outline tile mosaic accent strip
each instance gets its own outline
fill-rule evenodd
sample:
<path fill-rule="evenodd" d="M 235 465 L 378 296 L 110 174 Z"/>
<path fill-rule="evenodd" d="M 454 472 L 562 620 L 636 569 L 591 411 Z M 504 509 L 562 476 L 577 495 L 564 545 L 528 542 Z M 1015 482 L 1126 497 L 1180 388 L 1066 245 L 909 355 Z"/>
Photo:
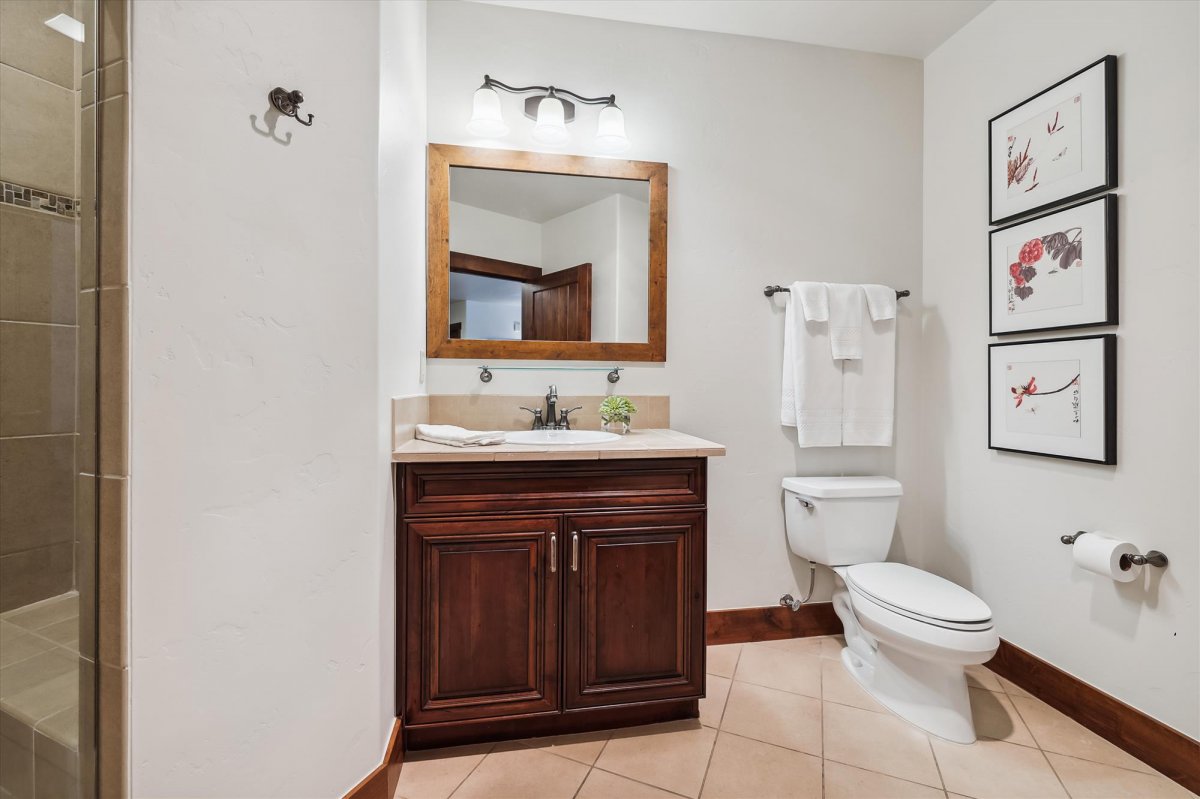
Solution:
<path fill-rule="evenodd" d="M 59 195 L 54 193 L 4 181 L 0 183 L 0 203 L 7 204 L 62 216 L 75 218 L 79 217 L 80 199 Z"/>

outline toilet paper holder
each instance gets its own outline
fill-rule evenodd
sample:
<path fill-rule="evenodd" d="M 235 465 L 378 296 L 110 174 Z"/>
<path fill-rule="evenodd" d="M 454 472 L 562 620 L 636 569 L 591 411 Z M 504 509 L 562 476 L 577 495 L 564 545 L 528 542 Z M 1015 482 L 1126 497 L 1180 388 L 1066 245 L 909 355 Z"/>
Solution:
<path fill-rule="evenodd" d="M 1163 553 L 1156 550 L 1152 550 L 1144 554 L 1136 554 L 1127 556 L 1129 561 L 1132 565 L 1143 566 L 1148 565 L 1163 568 L 1168 565 L 1168 557 Z M 1073 534 L 1062 535 L 1059 540 L 1066 545 L 1073 545 L 1080 536 L 1085 535 L 1088 531 L 1078 531 Z"/>

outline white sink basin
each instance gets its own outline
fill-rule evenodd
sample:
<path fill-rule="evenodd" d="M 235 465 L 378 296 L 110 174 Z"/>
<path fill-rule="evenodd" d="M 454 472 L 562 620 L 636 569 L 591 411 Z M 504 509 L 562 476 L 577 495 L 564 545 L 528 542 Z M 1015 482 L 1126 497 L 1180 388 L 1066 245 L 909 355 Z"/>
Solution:
<path fill-rule="evenodd" d="M 548 446 L 563 446 L 604 443 L 616 441 L 621 437 L 615 433 L 587 430 L 530 430 L 505 433 L 505 442 L 510 444 Z"/>

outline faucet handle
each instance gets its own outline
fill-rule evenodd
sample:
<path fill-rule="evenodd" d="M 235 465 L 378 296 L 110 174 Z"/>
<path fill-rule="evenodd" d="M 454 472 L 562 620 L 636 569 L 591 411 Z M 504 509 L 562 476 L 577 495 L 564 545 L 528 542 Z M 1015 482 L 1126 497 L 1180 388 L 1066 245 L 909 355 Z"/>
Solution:
<path fill-rule="evenodd" d="M 520 409 L 532 413 L 534 418 L 531 429 L 535 430 L 544 429 L 545 427 L 545 423 L 542 417 L 542 408 L 535 409 L 522 406 L 519 406 Z"/>
<path fill-rule="evenodd" d="M 578 406 L 570 409 L 564 409 L 560 412 L 559 429 L 568 430 L 570 429 L 569 414 L 582 409 L 582 406 Z"/>

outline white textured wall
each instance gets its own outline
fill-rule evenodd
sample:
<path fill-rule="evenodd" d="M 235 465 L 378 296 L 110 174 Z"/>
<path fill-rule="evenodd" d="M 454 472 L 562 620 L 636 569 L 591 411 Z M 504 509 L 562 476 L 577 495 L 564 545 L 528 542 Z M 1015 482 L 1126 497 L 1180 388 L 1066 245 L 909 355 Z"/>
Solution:
<path fill-rule="evenodd" d="M 647 316 L 648 300 L 646 289 L 648 278 L 648 230 L 649 208 L 648 204 L 624 195 L 618 195 L 618 279 L 616 307 L 618 341 L 645 342 L 648 335 L 648 320 Z"/>
<path fill-rule="evenodd" d="M 729 455 L 710 462 L 709 603 L 710 608 L 771 605 L 808 573 L 805 563 L 790 555 L 784 535 L 779 479 L 798 473 L 882 473 L 896 475 L 911 493 L 901 512 L 897 556 L 915 548 L 918 470 L 918 318 L 921 299 L 921 62 L 897 57 L 456 2 L 435 2 L 429 6 L 429 139 L 435 142 L 484 145 L 465 134 L 473 93 L 485 73 L 515 85 L 549 82 L 586 94 L 617 93 L 633 145 L 625 157 L 670 163 L 668 363 L 630 366 L 616 389 L 623 393 L 669 393 L 674 427 L 727 444 Z M 915 292 L 903 302 L 899 328 L 897 446 L 893 449 L 797 450 L 793 431 L 779 427 L 782 300 L 763 298 L 762 286 L 799 279 L 888 283 Z M 537 393 L 555 381 L 563 394 L 607 391 L 604 373 L 502 372 L 486 387 L 478 381 L 478 361 L 430 361 L 430 392 Z M 500 145 L 535 150 L 516 98 L 504 97 L 510 134 Z M 594 132 L 596 110 L 584 108 L 571 128 L 576 141 L 563 151 L 594 155 L 586 142 Z"/>
<path fill-rule="evenodd" d="M 924 324 L 921 392 L 924 559 L 926 567 L 971 588 L 991 604 L 1001 636 L 1192 736 L 1200 735 L 1200 644 L 1197 420 L 1197 163 L 1198 23 L 1196 2 L 996 2 L 925 60 L 924 187 Z M 1116 468 L 988 451 L 985 357 L 988 353 L 986 120 L 1107 53 L 1119 56 L 1120 203 L 1119 450 Z M 1136 583 L 1119 585 L 1073 568 L 1069 551 L 1057 541 L 1062 533 L 1099 528 L 1170 555 L 1171 567 Z"/>
<path fill-rule="evenodd" d="M 421 6 L 384 9 L 398 77 L 385 84 L 401 104 L 400 138 L 387 141 L 394 226 L 414 240 L 380 243 L 377 234 L 380 4 L 363 0 L 333 0 L 286 4 L 256 0 L 133 4 L 132 233 L 132 425 L 131 666 L 132 789 L 139 796 L 326 797 L 340 795 L 379 763 L 394 708 L 392 531 L 388 524 L 386 398 L 416 385 L 419 326 L 405 322 L 406 290 L 419 276 L 423 157 L 423 68 Z M 260 135 L 269 88 L 301 88 L 316 122 L 310 129 L 281 118 L 274 132 L 287 144 Z"/>

